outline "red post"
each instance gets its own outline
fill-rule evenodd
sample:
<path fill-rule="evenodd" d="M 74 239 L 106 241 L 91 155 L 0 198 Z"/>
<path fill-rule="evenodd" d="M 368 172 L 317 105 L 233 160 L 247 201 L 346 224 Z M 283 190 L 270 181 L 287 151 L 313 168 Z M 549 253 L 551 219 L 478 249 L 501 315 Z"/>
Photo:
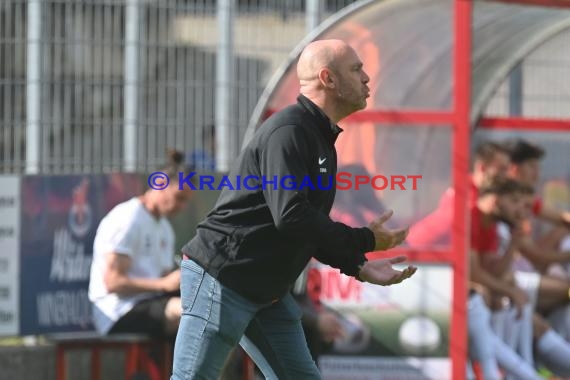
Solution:
<path fill-rule="evenodd" d="M 56 376 L 57 380 L 65 380 L 66 378 L 66 371 L 65 352 L 65 348 L 62 343 L 58 344 L 57 343 L 56 352 L 56 372 L 57 372 Z"/>
<path fill-rule="evenodd" d="M 100 349 L 100 347 L 94 345 L 91 349 L 91 380 L 100 380 L 101 378 L 100 374 L 101 372 Z"/>
<path fill-rule="evenodd" d="M 513 117 L 485 117 L 479 121 L 478 126 L 487 129 L 491 129 L 516 130 L 520 131 L 524 130 L 556 132 L 570 132 L 570 120 L 566 119 L 531 118 Z"/>
<path fill-rule="evenodd" d="M 452 364 L 452 379 L 457 380 L 465 378 L 466 370 L 467 346 L 467 325 L 466 314 L 467 292 L 468 234 L 467 195 L 469 179 L 469 152 L 471 84 L 471 41 L 472 7 L 471 0 L 454 0 L 454 44 L 453 61 L 454 73 L 453 110 L 455 115 L 452 156 L 453 160 L 453 182 L 455 191 L 454 216 L 452 246 L 455 256 L 453 262 L 454 275 L 453 280 L 453 311 L 451 324 L 450 349 Z"/>
<path fill-rule="evenodd" d="M 162 346 L 163 354 L 163 379 L 166 380 L 170 379 L 172 371 L 173 357 L 172 352 L 173 348 L 170 342 L 166 341 L 167 342 L 163 342 Z"/>
<path fill-rule="evenodd" d="M 138 370 L 138 361 L 140 356 L 139 353 L 140 349 L 138 343 L 131 343 L 127 345 L 126 371 L 126 379 L 130 379 Z"/>
<path fill-rule="evenodd" d="M 536 6 L 545 7 L 549 7 L 566 8 L 570 7 L 570 2 L 567 0 L 494 0 L 500 2 L 507 3 L 511 3 L 517 5 L 521 4 L 524 5 Z"/>

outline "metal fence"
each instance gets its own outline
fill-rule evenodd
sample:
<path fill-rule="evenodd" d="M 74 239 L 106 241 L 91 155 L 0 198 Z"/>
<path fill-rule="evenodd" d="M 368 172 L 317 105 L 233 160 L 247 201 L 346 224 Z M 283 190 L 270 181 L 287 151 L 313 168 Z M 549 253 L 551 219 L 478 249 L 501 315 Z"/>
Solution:
<path fill-rule="evenodd" d="M 558 34 L 553 38 L 533 51 L 518 65 L 512 70 L 507 78 L 498 88 L 484 111 L 487 116 L 517 116 L 566 119 L 570 118 L 570 109 L 568 105 L 570 101 L 570 29 L 566 29 Z"/>
<path fill-rule="evenodd" d="M 199 158 L 218 158 L 218 170 L 224 171 L 239 150 L 251 114 L 264 87 L 291 51 L 317 23 L 355 1 L 351 0 L 41 0 L 2 0 L 0 4 L 0 172 L 5 173 L 91 173 L 115 171 L 149 171 L 164 163 L 166 148 L 175 148 Z M 566 31 L 532 54 L 497 91 L 485 110 L 487 114 L 515 114 L 568 117 L 570 33 Z M 214 153 L 215 139 L 219 148 Z"/>
<path fill-rule="evenodd" d="M 166 148 L 176 148 L 187 153 L 200 152 L 212 155 L 212 138 L 217 139 L 222 151 L 218 150 L 218 169 L 223 171 L 239 149 L 251 113 L 265 85 L 275 70 L 315 23 L 355 1 L 293 0 L 166 0 L 156 1 L 134 0 L 3 0 L 0 4 L 0 164 L 2 173 L 91 173 L 115 171 L 149 171 L 164 163 Z M 216 137 L 211 133 L 215 124 Z"/>

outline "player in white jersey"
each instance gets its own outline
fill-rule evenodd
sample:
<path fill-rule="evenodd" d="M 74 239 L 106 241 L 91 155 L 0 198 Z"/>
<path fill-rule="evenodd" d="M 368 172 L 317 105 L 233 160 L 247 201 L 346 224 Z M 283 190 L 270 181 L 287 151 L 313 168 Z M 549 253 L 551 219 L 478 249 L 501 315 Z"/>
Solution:
<path fill-rule="evenodd" d="M 89 288 L 89 298 L 92 303 L 94 324 L 100 334 L 127 333 L 143 333 L 157 337 L 175 337 L 181 314 L 181 305 L 179 296 L 180 272 L 174 261 L 175 239 L 173 228 L 167 218 L 182 210 L 192 195 L 191 190 L 187 187 L 180 191 L 177 181 L 179 172 L 189 172 L 189 168 L 182 165 L 183 155 L 174 151 L 170 153 L 170 163 L 160 171 L 169 176 L 170 180 L 169 186 L 162 190 L 149 189 L 144 194 L 130 199 L 114 207 L 101 221 L 94 242 L 94 247 Z"/>

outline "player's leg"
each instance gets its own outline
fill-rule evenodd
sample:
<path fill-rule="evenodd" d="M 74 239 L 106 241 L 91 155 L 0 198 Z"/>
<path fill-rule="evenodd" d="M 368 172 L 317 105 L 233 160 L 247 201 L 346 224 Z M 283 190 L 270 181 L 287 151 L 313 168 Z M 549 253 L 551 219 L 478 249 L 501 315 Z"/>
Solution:
<path fill-rule="evenodd" d="M 145 334 L 153 337 L 160 338 L 168 337 L 173 335 L 168 334 L 167 326 L 167 322 L 165 314 L 165 309 L 169 299 L 165 297 L 160 296 L 143 300 L 139 302 L 128 312 L 115 323 L 108 334 L 128 333 L 141 334 Z"/>
<path fill-rule="evenodd" d="M 181 301 L 181 297 L 173 297 L 168 299 L 164 309 L 165 327 L 167 334 L 171 335 L 175 335 L 177 331 L 180 321 L 182 310 Z"/>
<path fill-rule="evenodd" d="M 491 325 L 494 332 L 498 337 L 504 341 L 506 341 L 507 335 L 506 331 L 507 329 L 507 324 L 509 320 L 509 315 L 511 311 L 510 307 L 506 306 L 492 310 L 491 319 Z"/>
<path fill-rule="evenodd" d="M 536 307 L 538 312 L 547 313 L 561 306 L 567 305 L 569 301 L 570 281 L 551 276 L 546 275 L 540 277 L 540 281 L 538 289 L 538 294 Z"/>
<path fill-rule="evenodd" d="M 172 380 L 217 379 L 232 348 L 236 346 L 250 321 L 260 306 L 250 302 L 236 293 L 223 286 L 191 260 L 183 260 L 181 266 L 181 300 L 182 314 L 174 351 Z"/>
<path fill-rule="evenodd" d="M 166 339 L 173 343 L 176 332 L 176 330 L 171 330 L 167 318 L 166 311 L 171 298 L 166 296 L 160 296 L 139 302 L 111 328 L 110 334 L 125 333 L 144 334 L 159 339 Z M 155 370 L 159 372 L 160 364 L 162 360 L 162 352 L 154 346 L 144 351 L 143 355 L 149 355 L 146 358 L 147 371 Z"/>
<path fill-rule="evenodd" d="M 560 242 L 558 248 L 560 252 L 570 252 L 570 233 L 569 233 L 563 237 Z M 566 263 L 564 267 L 566 271 L 566 275 L 570 277 L 570 263 Z"/>
<path fill-rule="evenodd" d="M 554 330 L 567 341 L 570 341 L 570 305 L 565 306 L 557 308 L 547 316 L 548 321 Z"/>
<path fill-rule="evenodd" d="M 495 335 L 492 343 L 494 352 L 496 353 L 496 357 L 499 364 L 507 373 L 507 379 L 526 380 L 541 380 L 542 378 L 528 362 L 518 355 L 515 351 Z M 492 376 L 491 379 L 495 379 Z"/>
<path fill-rule="evenodd" d="M 540 286 L 542 276 L 538 273 L 534 272 L 515 271 L 514 275 L 517 286 L 525 291 L 528 296 L 530 303 L 524 308 L 522 317 L 517 319 L 517 323 L 519 327 L 519 344 L 516 351 L 529 363 L 532 365 L 534 364 L 533 353 L 533 316 L 536 309 L 539 296 Z"/>
<path fill-rule="evenodd" d="M 570 361 L 567 360 L 570 358 L 570 343 L 566 341 L 550 327 L 550 325 L 540 316 L 535 314 L 533 319 L 536 342 L 536 354 L 537 360 L 554 373 L 560 377 L 570 377 Z"/>
<path fill-rule="evenodd" d="M 294 380 L 298 379 L 313 380 L 321 378 L 317 367 L 309 351 L 301 323 L 301 310 L 291 295 L 288 295 L 281 300 L 269 307 L 260 311 L 250 323 L 240 344 L 253 360 L 268 380 Z"/>
<path fill-rule="evenodd" d="M 495 335 L 490 325 L 491 313 L 480 294 L 476 293 L 472 293 L 468 300 L 468 315 L 467 320 L 469 344 L 469 355 L 471 360 L 479 365 L 484 375 L 484 379 L 497 379 L 501 377 L 494 350 L 493 340 Z"/>

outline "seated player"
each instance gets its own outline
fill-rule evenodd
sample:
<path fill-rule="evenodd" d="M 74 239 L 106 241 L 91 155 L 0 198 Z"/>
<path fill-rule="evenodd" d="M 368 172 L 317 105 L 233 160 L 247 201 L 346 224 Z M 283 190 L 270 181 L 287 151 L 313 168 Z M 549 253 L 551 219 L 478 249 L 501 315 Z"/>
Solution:
<path fill-rule="evenodd" d="M 550 327 L 546 321 L 535 313 L 526 293 L 516 285 L 510 267 L 512 259 L 512 248 L 516 248 L 520 234 L 516 234 L 507 253 L 502 256 L 497 254 L 499 247 L 497 231 L 497 221 L 504 221 L 514 230 L 518 227 L 524 207 L 524 197 L 533 191 L 529 187 L 510 179 L 497 179 L 480 189 L 477 203 L 472 208 L 471 217 L 472 239 L 471 268 L 472 280 L 487 288 L 492 294 L 508 299 L 514 307 L 507 322 L 508 335 L 496 330 L 497 335 L 503 335 L 508 345 L 519 353 L 527 364 L 534 365 L 533 344 L 534 339 L 537 356 L 547 368 L 562 376 L 570 375 L 570 366 L 565 357 L 570 357 L 570 345 L 555 332 Z"/>
<path fill-rule="evenodd" d="M 470 272 L 471 280 L 487 291 L 492 295 L 498 295 L 508 298 L 519 316 L 523 318 L 520 323 L 526 326 L 526 335 L 520 339 L 526 341 L 526 351 L 516 350 L 520 347 L 510 347 L 494 331 L 495 347 L 494 355 L 500 366 L 517 378 L 525 379 L 540 378 L 532 366 L 532 310 L 529 305 L 527 295 L 505 276 L 498 276 L 490 272 L 482 266 L 481 258 L 487 255 L 494 255 L 498 247 L 498 239 L 496 229 L 497 220 L 515 220 L 517 211 L 520 210 L 521 204 L 520 195 L 523 191 L 517 182 L 503 178 L 496 178 L 484 184 L 479 188 L 477 201 L 470 206 L 471 225 L 470 236 L 471 234 Z M 480 339 L 477 334 L 483 327 L 481 323 L 470 319 L 468 324 L 476 324 L 474 336 L 469 339 Z M 496 265 L 503 265 L 499 261 Z"/>
<path fill-rule="evenodd" d="M 527 228 L 529 237 L 521 247 L 521 252 L 534 267 L 542 273 L 546 273 L 553 264 L 561 264 L 565 267 L 570 261 L 570 212 L 554 210 L 544 207 L 540 198 L 535 196 L 532 205 L 533 216 L 542 220 L 554 224 L 552 231 L 534 242 L 530 233 L 530 216 Z M 521 139 L 506 141 L 505 146 L 508 151 L 511 164 L 509 170 L 509 177 L 532 187 L 535 191 L 540 177 L 540 162 L 546 153 L 542 147 Z M 551 296 L 556 299 L 556 294 Z"/>
<path fill-rule="evenodd" d="M 156 337 L 175 338 L 181 314 L 181 304 L 179 296 L 180 278 L 180 271 L 174 268 L 175 237 L 173 229 L 167 218 L 177 213 L 183 209 L 193 193 L 185 186 L 183 191 L 178 189 L 178 172 L 187 172 L 191 171 L 182 164 L 183 154 L 171 151 L 169 164 L 161 170 L 169 176 L 170 184 L 165 190 L 156 190 L 150 189 L 140 196 L 134 197 L 114 207 L 102 220 L 98 228 L 94 242 L 94 249 L 89 288 L 89 298 L 93 306 L 93 318 L 96 329 L 102 334 L 125 333 L 143 333 Z"/>
<path fill-rule="evenodd" d="M 413 247 L 432 247 L 436 245 L 449 244 L 451 235 L 453 217 L 455 193 L 454 188 L 449 188 L 443 195 L 438 205 L 437 209 L 418 222 L 411 226 L 409 234 L 406 240 L 407 244 Z M 510 162 L 507 149 L 499 143 L 490 141 L 483 141 L 476 149 L 474 156 L 473 168 L 469 190 L 468 201 L 470 204 L 476 201 L 478 188 L 486 181 L 496 177 L 506 177 Z"/>

